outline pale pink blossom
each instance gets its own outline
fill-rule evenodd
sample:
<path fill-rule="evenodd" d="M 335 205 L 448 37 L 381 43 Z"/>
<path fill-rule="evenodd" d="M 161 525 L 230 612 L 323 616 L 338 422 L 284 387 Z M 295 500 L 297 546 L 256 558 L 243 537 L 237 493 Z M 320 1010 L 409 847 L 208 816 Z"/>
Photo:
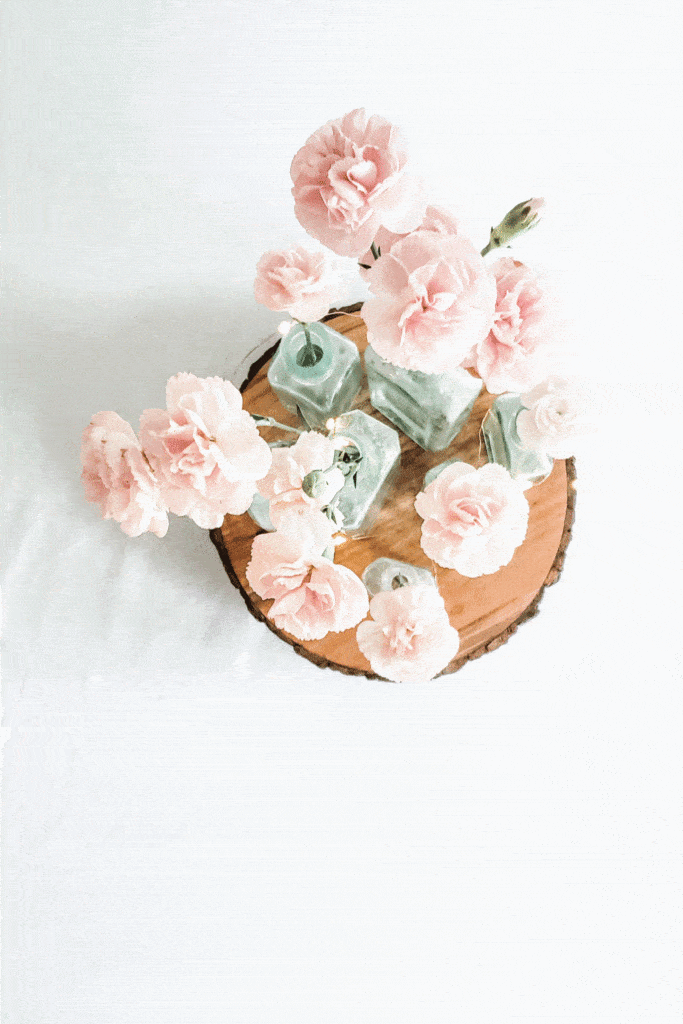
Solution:
<path fill-rule="evenodd" d="M 529 208 L 529 219 L 537 219 L 546 204 L 545 198 L 533 198 L 526 204 Z"/>
<path fill-rule="evenodd" d="M 273 311 L 286 311 L 294 318 L 303 322 L 317 321 L 327 313 L 339 294 L 340 284 L 340 275 L 329 257 L 323 252 L 312 252 L 300 246 L 295 248 L 266 252 L 258 262 L 254 289 L 256 300 Z"/>
<path fill-rule="evenodd" d="M 321 640 L 329 632 L 342 632 L 355 626 L 366 616 L 368 609 L 367 591 L 358 576 L 345 566 L 336 564 L 322 554 L 330 544 L 333 526 L 323 513 L 314 510 L 307 513 L 284 515 L 276 532 L 258 534 L 253 542 L 251 556 L 246 572 L 247 582 L 261 598 L 274 601 L 267 614 L 276 626 L 300 640 Z"/>
<path fill-rule="evenodd" d="M 458 231 L 458 224 L 454 217 L 447 211 L 441 208 L 428 205 L 422 222 L 417 230 L 431 232 L 441 236 L 456 235 Z M 374 244 L 381 256 L 387 254 L 394 244 L 407 236 L 407 232 L 399 234 L 381 227 L 374 240 Z M 370 248 L 360 258 L 359 263 L 361 264 L 359 272 L 363 280 L 367 281 L 369 272 L 374 264 L 376 258 Z"/>
<path fill-rule="evenodd" d="M 369 609 L 372 620 L 361 622 L 356 631 L 357 643 L 362 654 L 368 659 L 374 672 L 387 679 L 398 682 L 421 682 L 430 680 L 450 663 L 459 650 L 459 634 L 450 624 L 443 600 L 436 587 L 428 585 L 407 585 L 394 590 L 380 592 L 372 598 Z"/>
<path fill-rule="evenodd" d="M 82 479 L 87 500 L 99 504 L 104 519 L 114 519 L 129 536 L 134 537 L 149 531 L 162 538 L 168 530 L 168 516 L 157 481 L 147 462 L 131 425 L 113 411 L 98 412 L 83 433 L 81 449 Z"/>
<path fill-rule="evenodd" d="M 421 546 L 426 555 L 443 567 L 454 569 L 463 576 L 474 577 L 493 573 L 511 561 L 515 550 L 524 540 L 528 524 L 529 506 L 520 484 L 513 479 L 505 468 L 495 463 L 487 464 L 478 469 L 457 461 L 446 468 L 415 498 L 415 508 L 422 519 Z"/>
<path fill-rule="evenodd" d="M 337 468 L 331 470 L 326 476 L 327 487 L 315 498 L 305 493 L 302 486 L 305 477 L 314 470 L 326 470 L 332 467 L 335 454 L 335 443 L 323 434 L 312 432 L 304 432 L 292 446 L 272 449 L 271 469 L 258 484 L 258 492 L 270 501 L 270 521 L 277 527 L 283 515 L 290 511 L 302 512 L 311 509 L 322 509 L 346 482 L 343 473 Z"/>
<path fill-rule="evenodd" d="M 201 378 L 181 372 L 169 380 L 166 388 L 167 410 L 147 409 L 141 416 L 141 442 L 162 489 L 164 499 L 170 511 L 180 516 L 188 516 L 202 528 L 211 529 L 221 525 L 226 514 L 241 514 L 249 508 L 256 490 L 257 481 L 263 478 L 270 468 L 271 450 L 259 434 L 255 423 L 242 406 L 241 395 L 234 385 L 217 377 Z"/>
<path fill-rule="evenodd" d="M 489 333 L 474 347 L 464 365 L 474 367 L 490 393 L 498 394 L 508 391 L 520 391 L 535 385 L 543 375 L 545 368 L 545 350 L 551 340 L 552 328 L 547 299 L 536 277 L 528 267 L 509 257 L 505 257 L 492 264 L 491 269 L 496 278 L 497 296 L 494 320 Z"/>
<path fill-rule="evenodd" d="M 517 433 L 524 448 L 562 460 L 573 455 L 595 428 L 593 417 L 594 398 L 583 382 L 552 376 L 519 399 L 525 407 L 519 412 L 516 422 Z"/>
<path fill-rule="evenodd" d="M 407 155 L 399 130 L 380 116 L 367 117 L 363 109 L 359 108 L 335 120 L 330 121 L 312 135 L 294 157 L 291 167 L 296 216 L 307 232 L 340 255 L 358 257 L 367 250 L 381 227 L 400 233 L 414 230 L 421 222 L 426 205 L 421 184 L 406 171 Z"/>
<path fill-rule="evenodd" d="M 416 231 L 398 242 L 375 262 L 367 276 L 368 285 L 375 296 L 364 303 L 361 312 L 367 327 L 369 343 L 380 356 L 399 367 L 429 373 L 445 373 L 460 365 L 474 346 L 486 337 L 492 325 L 496 296 L 495 280 L 472 243 L 460 235 L 450 236 L 428 231 Z"/>

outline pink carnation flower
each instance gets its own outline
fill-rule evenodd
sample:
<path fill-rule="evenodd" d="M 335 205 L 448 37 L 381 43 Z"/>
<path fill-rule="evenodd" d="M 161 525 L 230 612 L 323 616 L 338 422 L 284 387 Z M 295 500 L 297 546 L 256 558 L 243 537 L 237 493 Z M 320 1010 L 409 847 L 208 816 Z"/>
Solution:
<path fill-rule="evenodd" d="M 491 266 L 497 284 L 497 298 L 493 325 L 487 336 L 476 345 L 464 365 L 475 367 L 490 393 L 517 392 L 534 386 L 544 373 L 543 348 L 548 345 L 551 329 L 548 313 L 548 305 L 537 279 L 528 267 L 508 257 L 503 257 Z"/>
<path fill-rule="evenodd" d="M 426 555 L 443 567 L 454 569 L 463 576 L 472 577 L 491 574 L 510 562 L 516 549 L 525 538 L 528 523 L 529 505 L 521 487 L 502 466 L 491 463 L 476 469 L 468 464 L 457 462 L 445 468 L 415 499 L 415 509 L 424 520 L 421 533 L 421 546 Z"/>
<path fill-rule="evenodd" d="M 270 466 L 272 450 L 260 436 L 253 420 L 242 408 L 242 397 L 234 385 L 217 377 L 200 379 L 189 373 L 180 373 L 169 380 L 166 388 L 167 410 L 153 409 L 145 411 L 141 417 L 141 442 L 161 486 L 163 497 L 170 511 L 180 516 L 188 516 L 201 527 L 207 529 L 220 527 L 226 514 L 241 514 L 248 509 L 256 490 L 256 482 L 265 476 Z"/>
<path fill-rule="evenodd" d="M 396 682 L 419 682 L 428 681 L 449 664 L 459 650 L 459 634 L 450 624 L 443 600 L 436 587 L 428 585 L 409 585 L 390 591 L 380 592 L 370 601 L 370 613 L 374 621 L 362 621 L 357 629 L 356 635 L 359 648 L 377 674 Z"/>
<path fill-rule="evenodd" d="M 458 223 L 451 214 L 439 207 L 429 206 L 426 210 L 422 223 L 417 230 L 428 231 L 441 236 L 456 235 L 458 231 Z M 391 232 L 381 227 L 373 241 L 381 256 L 387 254 L 394 244 L 407 236 L 407 232 L 400 234 Z M 360 258 L 359 263 L 365 265 L 360 267 L 359 273 L 363 280 L 367 281 L 369 272 L 376 261 L 370 248 Z"/>
<path fill-rule="evenodd" d="M 81 449 L 82 479 L 87 500 L 99 504 L 104 518 L 116 520 L 127 535 L 134 537 L 148 531 L 162 538 L 168 530 L 168 518 L 158 484 L 145 458 L 138 440 L 130 424 L 113 411 L 97 413 L 83 433 Z"/>
<path fill-rule="evenodd" d="M 381 256 L 367 274 L 368 285 L 375 296 L 364 303 L 361 312 L 367 326 L 369 343 L 380 356 L 399 367 L 430 373 L 445 373 L 461 364 L 473 347 L 486 337 L 493 321 L 496 295 L 495 281 L 475 247 L 462 236 L 443 236 L 435 232 L 417 231 L 395 243 L 388 254 Z"/>
<path fill-rule="evenodd" d="M 333 464 L 335 452 L 334 441 L 318 432 L 305 432 L 292 446 L 272 449 L 272 461 L 270 470 L 258 485 L 258 492 L 270 501 L 270 520 L 277 527 L 283 515 L 290 511 L 302 512 L 312 509 L 321 510 L 344 484 L 345 478 L 340 469 L 336 468 L 326 475 L 327 488 L 317 498 L 310 497 L 302 489 L 303 480 L 311 471 L 328 469 Z"/>
<path fill-rule="evenodd" d="M 382 117 L 373 116 L 368 119 L 363 109 L 359 108 L 340 118 L 329 122 L 313 134 L 295 156 L 291 166 L 296 217 L 308 233 L 341 256 L 360 256 L 370 245 L 382 226 L 393 232 L 406 232 L 415 229 L 422 219 L 426 206 L 421 186 L 415 178 L 405 172 L 407 155 L 398 129 Z"/>
<path fill-rule="evenodd" d="M 254 289 L 256 300 L 273 311 L 286 311 L 294 318 L 303 322 L 317 321 L 327 313 L 338 295 L 340 286 L 339 276 L 326 254 L 311 252 L 301 246 L 287 250 L 271 251 L 264 254 L 258 262 Z"/>
<path fill-rule="evenodd" d="M 592 414 L 595 399 L 581 382 L 552 376 L 528 393 L 521 396 L 521 402 L 526 407 L 519 412 L 516 422 L 516 428 L 523 447 L 559 459 L 570 458 L 594 429 Z"/>
<path fill-rule="evenodd" d="M 246 577 L 253 590 L 263 599 L 274 600 L 267 615 L 278 627 L 300 640 L 322 639 L 329 632 L 341 632 L 356 626 L 368 612 L 368 595 L 359 577 L 344 565 L 337 565 L 322 554 L 330 542 L 333 528 L 322 512 L 312 511 L 302 515 L 292 514 L 283 517 L 276 532 L 257 535 L 252 546 L 251 559 L 246 570 Z"/>

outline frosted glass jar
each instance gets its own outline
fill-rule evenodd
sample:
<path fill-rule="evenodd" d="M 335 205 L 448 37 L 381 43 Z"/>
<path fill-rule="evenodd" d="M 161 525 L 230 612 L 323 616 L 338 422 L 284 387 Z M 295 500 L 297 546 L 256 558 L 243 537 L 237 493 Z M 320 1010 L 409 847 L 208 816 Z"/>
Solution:
<path fill-rule="evenodd" d="M 304 325 L 296 323 L 282 339 L 271 361 L 267 374 L 270 385 L 284 407 L 292 413 L 300 413 L 305 423 L 312 429 L 322 429 L 329 418 L 337 416 L 351 407 L 360 387 L 362 376 L 360 356 L 357 346 L 347 338 L 320 322 Z M 311 337 L 307 346 L 306 329 Z"/>
<path fill-rule="evenodd" d="M 371 596 L 375 596 L 379 592 L 392 590 L 404 585 L 431 585 L 436 587 L 436 581 L 428 569 L 399 561 L 390 558 L 382 557 L 373 561 L 365 570 L 362 576 L 362 581 Z"/>
<path fill-rule="evenodd" d="M 466 424 L 476 399 L 482 388 L 482 381 L 474 377 L 461 367 L 456 367 L 449 374 L 429 374 L 419 371 L 402 369 L 386 361 L 369 346 L 365 353 L 365 364 L 372 405 L 423 449 L 437 451 L 447 448 Z"/>
<path fill-rule="evenodd" d="M 344 518 L 342 529 L 344 533 L 354 534 L 365 533 L 370 530 L 396 479 L 400 468 L 400 441 L 397 431 L 359 410 L 354 410 L 334 419 L 334 437 L 344 437 L 356 445 L 362 457 L 358 469 L 355 487 L 349 476 L 334 503 Z"/>
<path fill-rule="evenodd" d="M 504 394 L 497 397 L 482 424 L 482 431 L 484 438 L 489 462 L 495 462 L 505 467 L 514 479 L 520 481 L 525 489 L 546 479 L 553 469 L 554 460 L 547 455 L 539 454 L 524 448 L 521 443 L 516 427 L 517 416 L 523 408 L 519 395 L 511 394 Z"/>

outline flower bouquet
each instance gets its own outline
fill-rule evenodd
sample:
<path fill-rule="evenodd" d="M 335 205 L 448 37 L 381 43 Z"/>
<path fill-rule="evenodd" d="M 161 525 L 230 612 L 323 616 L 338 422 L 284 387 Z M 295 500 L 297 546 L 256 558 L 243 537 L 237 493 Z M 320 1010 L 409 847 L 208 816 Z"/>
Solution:
<path fill-rule="evenodd" d="M 167 382 L 166 408 L 143 411 L 138 434 L 113 411 L 96 414 L 82 436 L 82 475 L 87 498 L 132 537 L 148 531 L 164 537 L 170 511 L 208 530 L 249 609 L 300 652 L 320 664 L 395 681 L 427 681 L 502 643 L 522 618 L 534 612 L 544 586 L 557 577 L 573 516 L 571 455 L 590 429 L 590 394 L 585 386 L 552 373 L 554 317 L 545 288 L 531 269 L 512 257 L 486 258 L 538 223 L 544 200 L 521 202 L 502 219 L 481 251 L 463 235 L 453 214 L 429 203 L 427 191 L 410 172 L 401 132 L 383 118 L 356 110 L 314 132 L 292 161 L 294 212 L 307 233 L 332 252 L 300 246 L 265 253 L 256 265 L 255 300 L 290 318 L 279 325 L 279 344 L 253 367 L 241 390 L 219 377 L 199 378 L 183 371 Z M 353 259 L 371 296 L 360 305 L 330 314 L 340 294 L 340 258 Z"/>

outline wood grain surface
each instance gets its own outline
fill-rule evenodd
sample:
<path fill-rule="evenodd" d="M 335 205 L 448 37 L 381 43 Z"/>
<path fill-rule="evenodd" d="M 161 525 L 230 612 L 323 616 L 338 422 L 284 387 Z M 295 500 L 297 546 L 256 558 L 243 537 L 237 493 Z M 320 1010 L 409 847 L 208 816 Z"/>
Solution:
<path fill-rule="evenodd" d="M 468 661 L 503 644 L 523 620 L 536 613 L 543 588 L 557 580 L 571 532 L 574 500 L 574 461 L 556 460 L 551 476 L 525 492 L 531 506 L 527 536 L 509 564 L 492 575 L 470 579 L 434 564 L 424 553 L 419 545 L 422 521 L 413 504 L 428 469 L 448 459 L 459 458 L 477 467 L 488 461 L 479 425 L 494 399 L 484 390 L 477 400 L 467 424 L 448 449 L 440 452 L 426 452 L 401 433 L 402 461 L 400 478 L 369 535 L 345 540 L 336 550 L 335 560 L 360 575 L 374 559 L 383 556 L 427 567 L 434 573 L 452 625 L 459 631 L 461 643 L 457 657 L 443 672 L 453 672 Z M 240 589 L 250 611 L 302 655 L 322 666 L 331 666 L 348 673 L 376 678 L 355 642 L 355 629 L 329 634 L 322 640 L 301 642 L 275 627 L 266 615 L 272 602 L 263 600 L 252 591 L 245 577 L 253 539 L 261 529 L 247 515 L 226 517 L 221 529 L 210 533 L 232 582 Z M 245 409 L 273 417 L 283 423 L 297 425 L 296 418 L 282 407 L 269 386 L 266 374 L 272 350 L 255 364 L 242 388 Z M 335 330 L 353 339 L 362 353 L 367 345 L 365 326 L 357 312 L 339 312 L 326 317 Z M 354 406 L 388 423 L 370 404 L 365 380 Z M 268 441 L 282 438 L 282 431 L 262 427 L 261 434 Z"/>

